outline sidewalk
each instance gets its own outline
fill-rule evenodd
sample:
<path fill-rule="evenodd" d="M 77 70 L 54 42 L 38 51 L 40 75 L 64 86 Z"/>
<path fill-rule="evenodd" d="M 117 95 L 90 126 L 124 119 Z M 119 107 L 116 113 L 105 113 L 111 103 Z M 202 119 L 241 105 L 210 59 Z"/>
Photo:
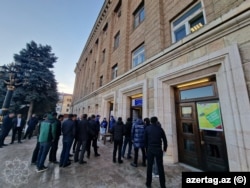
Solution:
<path fill-rule="evenodd" d="M 136 168 L 131 166 L 130 164 L 132 160 L 123 159 L 123 164 L 113 163 L 112 158 L 113 145 L 108 141 L 105 145 L 101 142 L 98 141 L 100 157 L 94 157 L 92 148 L 90 159 L 85 159 L 87 164 L 80 165 L 77 163 L 72 162 L 71 166 L 64 168 L 59 168 L 59 165 L 50 163 L 46 159 L 45 166 L 50 167 L 47 171 L 40 173 L 36 173 L 36 167 L 30 164 L 32 153 L 36 143 L 36 138 L 34 137 L 30 140 L 24 140 L 21 145 L 16 142 L 12 145 L 10 145 L 0 148 L 0 188 L 22 187 L 31 188 L 108 188 L 141 188 L 145 187 L 146 175 L 146 168 L 140 165 L 141 158 L 139 155 L 138 167 Z M 181 171 L 191 171 L 177 164 L 164 165 L 166 181 L 166 186 L 170 188 L 176 188 L 181 187 Z M 153 178 L 152 184 L 152 188 L 159 188 L 159 178 Z M 62 146 L 60 140 L 57 156 L 58 161 L 60 155 Z M 6 138 L 5 143 L 10 143 L 10 136 Z"/>

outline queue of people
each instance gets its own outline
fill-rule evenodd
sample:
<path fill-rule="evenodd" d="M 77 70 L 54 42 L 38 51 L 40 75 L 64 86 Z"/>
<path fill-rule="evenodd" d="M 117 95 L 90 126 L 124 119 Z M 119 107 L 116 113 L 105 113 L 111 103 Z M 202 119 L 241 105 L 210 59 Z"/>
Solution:
<path fill-rule="evenodd" d="M 131 118 L 127 118 L 125 124 L 120 116 L 116 121 L 112 115 L 109 122 L 104 118 L 100 123 L 100 116 L 92 114 L 89 118 L 87 114 L 83 114 L 80 118 L 73 114 L 69 114 L 67 119 L 65 121 L 63 114 L 57 117 L 57 113 L 46 113 L 41 121 L 38 120 L 34 114 L 28 123 L 28 127 L 25 133 L 24 139 L 28 136 L 29 140 L 32 137 L 34 129 L 38 124 L 37 142 L 32 155 L 31 163 L 37 166 L 37 172 L 42 172 L 48 169 L 44 164 L 48 154 L 49 154 L 49 161 L 56 164 L 63 168 L 70 166 L 73 160 L 75 163 L 84 164 L 88 162 L 84 159 L 86 154 L 86 158 L 90 159 L 91 149 L 91 145 L 93 149 L 95 158 L 99 156 L 97 141 L 100 133 L 104 135 L 107 131 L 112 134 L 112 137 L 114 142 L 112 163 L 118 162 L 119 164 L 123 163 L 122 158 L 133 159 L 131 166 L 138 167 L 138 155 L 140 149 L 142 158 L 141 161 L 142 166 L 147 167 L 146 187 L 151 187 L 152 177 L 159 177 L 161 187 L 165 187 L 165 177 L 163 163 L 163 152 L 166 152 L 167 148 L 167 141 L 165 133 L 156 117 L 146 118 L 143 119 L 139 116 L 133 123 Z M 21 144 L 21 135 L 26 122 L 20 113 L 16 118 L 14 113 L 10 112 L 3 120 L 2 129 L 0 137 L 0 148 L 7 145 L 4 142 L 6 137 L 12 128 L 12 135 L 11 144 L 15 142 L 16 133 L 18 133 L 17 141 Z M 62 135 L 62 149 L 59 161 L 56 159 L 60 137 Z M 70 154 L 71 148 L 75 140 L 75 145 L 72 149 L 74 154 Z M 132 156 L 132 146 L 134 149 L 134 156 Z M 71 155 L 75 158 L 70 159 Z"/>

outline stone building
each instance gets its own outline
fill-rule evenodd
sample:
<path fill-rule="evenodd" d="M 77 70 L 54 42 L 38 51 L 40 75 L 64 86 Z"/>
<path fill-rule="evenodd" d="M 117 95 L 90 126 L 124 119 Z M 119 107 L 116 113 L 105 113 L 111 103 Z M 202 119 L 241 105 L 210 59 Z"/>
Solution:
<path fill-rule="evenodd" d="M 120 116 L 125 120 L 131 116 L 134 120 L 139 115 L 146 117 L 157 116 L 167 135 L 168 141 L 168 151 L 164 161 L 175 163 L 180 162 L 207 171 L 250 171 L 250 105 L 249 101 L 250 79 L 250 1 L 240 0 L 173 0 L 106 0 L 100 12 L 77 64 L 75 70 L 76 77 L 73 98 L 73 113 L 99 114 L 103 117 L 109 117 L 112 113 L 116 118 Z"/>

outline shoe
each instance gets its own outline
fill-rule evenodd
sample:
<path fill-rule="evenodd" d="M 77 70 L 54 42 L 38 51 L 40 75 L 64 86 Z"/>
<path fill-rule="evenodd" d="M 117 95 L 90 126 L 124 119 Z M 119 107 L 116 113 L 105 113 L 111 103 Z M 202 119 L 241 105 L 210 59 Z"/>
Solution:
<path fill-rule="evenodd" d="M 36 162 L 31 162 L 31 165 L 36 165 Z"/>
<path fill-rule="evenodd" d="M 7 144 L 3 144 L 2 146 L 9 146 Z"/>
<path fill-rule="evenodd" d="M 12 144 L 14 144 L 14 142 L 9 143 Z"/>
<path fill-rule="evenodd" d="M 131 166 L 136 167 L 137 167 L 137 164 L 133 163 L 131 163 Z"/>
<path fill-rule="evenodd" d="M 88 160 L 90 157 L 90 155 L 87 155 Z"/>
<path fill-rule="evenodd" d="M 20 141 L 18 141 L 18 143 L 23 143 Z"/>
<path fill-rule="evenodd" d="M 70 161 L 68 164 L 67 162 L 67 164 L 62 166 L 63 168 L 67 167 L 71 165 Z"/>
<path fill-rule="evenodd" d="M 150 185 L 146 183 L 147 184 L 145 184 L 147 188 L 151 188 L 151 185 Z"/>
<path fill-rule="evenodd" d="M 113 163 L 116 163 L 116 159 L 113 159 Z"/>
<path fill-rule="evenodd" d="M 79 162 L 79 164 L 84 164 L 88 162 L 86 161 L 83 161 Z"/>
<path fill-rule="evenodd" d="M 69 154 L 69 157 L 72 157 L 73 155 L 74 154 Z"/>
<path fill-rule="evenodd" d="M 95 153 L 95 157 L 97 157 L 101 155 L 97 153 L 96 155 Z"/>
<path fill-rule="evenodd" d="M 52 163 L 56 164 L 60 164 L 59 163 L 58 161 L 52 161 Z"/>
<path fill-rule="evenodd" d="M 142 166 L 146 167 L 147 166 L 146 163 L 143 163 Z"/>
<path fill-rule="evenodd" d="M 131 159 L 133 157 L 129 156 L 128 155 L 127 159 Z"/>
<path fill-rule="evenodd" d="M 39 173 L 45 171 L 49 168 L 47 167 L 43 167 L 39 169 L 37 169 L 38 174 Z"/>
<path fill-rule="evenodd" d="M 119 164 L 123 163 L 123 160 L 119 160 L 118 162 Z"/>
<path fill-rule="evenodd" d="M 79 160 L 74 160 L 75 163 L 79 162 Z"/>

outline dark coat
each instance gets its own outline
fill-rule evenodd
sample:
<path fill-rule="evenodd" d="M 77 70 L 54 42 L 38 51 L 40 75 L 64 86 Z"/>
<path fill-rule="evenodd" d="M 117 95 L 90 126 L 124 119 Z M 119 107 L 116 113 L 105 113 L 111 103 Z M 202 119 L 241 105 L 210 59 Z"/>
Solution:
<path fill-rule="evenodd" d="M 75 123 L 72 119 L 69 119 L 65 120 L 62 124 L 62 128 L 63 140 L 70 140 L 74 138 L 75 127 Z"/>
<path fill-rule="evenodd" d="M 124 123 L 121 121 L 117 121 L 111 130 L 111 132 L 113 135 L 114 140 L 119 141 L 123 140 L 124 130 Z"/>
<path fill-rule="evenodd" d="M 78 135 L 77 138 L 78 136 L 78 141 L 86 141 L 88 137 L 88 135 L 89 123 L 87 119 L 84 119 L 78 122 L 78 129 L 76 134 Z"/>
<path fill-rule="evenodd" d="M 29 123 L 27 123 L 30 130 L 34 130 L 35 129 L 37 124 L 38 124 L 38 118 L 34 117 L 30 117 L 32 118 L 27 122 Z"/>
<path fill-rule="evenodd" d="M 89 127 L 91 130 L 90 131 L 92 135 L 94 132 L 94 137 L 98 136 L 100 128 L 100 127 L 96 121 L 92 119 L 89 121 L 90 126 Z"/>
<path fill-rule="evenodd" d="M 163 150 L 166 151 L 167 149 L 167 141 L 166 136 L 164 131 L 160 126 L 156 124 L 151 124 L 153 125 L 149 125 L 145 130 L 144 139 L 145 143 L 145 147 L 148 149 L 162 149 L 162 141 L 163 143 Z"/>
<path fill-rule="evenodd" d="M 13 128 L 16 128 L 18 123 L 18 118 L 14 118 L 13 121 Z M 22 117 L 21 119 L 21 126 L 20 126 L 22 130 L 24 127 L 26 122 Z"/>
<path fill-rule="evenodd" d="M 124 134 L 126 138 L 131 138 L 132 125 L 132 121 L 127 121 L 125 125 L 124 126 Z"/>

